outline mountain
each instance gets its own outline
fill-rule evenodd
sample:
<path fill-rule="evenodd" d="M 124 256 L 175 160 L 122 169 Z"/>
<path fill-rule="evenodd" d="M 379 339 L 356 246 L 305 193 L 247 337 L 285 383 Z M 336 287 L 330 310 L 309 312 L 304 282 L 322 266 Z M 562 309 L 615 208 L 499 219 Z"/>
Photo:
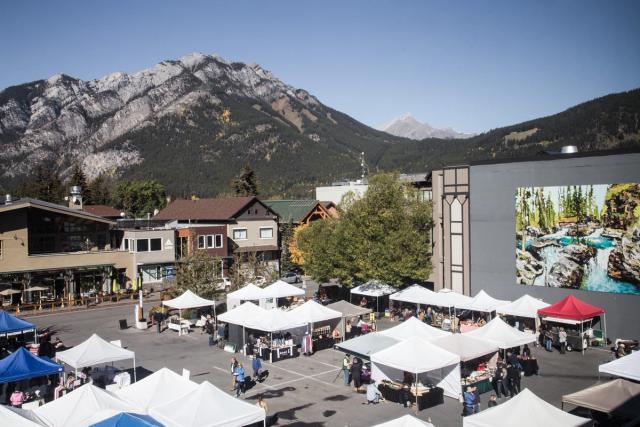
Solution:
<path fill-rule="evenodd" d="M 392 135 L 417 140 L 421 140 L 427 138 L 454 139 L 465 139 L 474 136 L 473 134 L 460 133 L 451 128 L 439 129 L 431 127 L 429 124 L 417 121 L 411 113 L 405 113 L 404 115 L 380 127 L 377 129 Z"/>
<path fill-rule="evenodd" d="M 430 138 L 416 141 L 391 135 L 371 128 L 325 105 L 306 91 L 286 84 L 259 66 L 228 61 L 217 56 L 191 54 L 180 59 L 163 61 L 152 68 L 132 74 L 114 73 L 100 79 L 87 81 L 63 75 L 8 88 L 0 92 L 0 192 L 14 192 L 39 162 L 48 162 L 66 176 L 73 162 L 81 162 L 89 179 L 103 173 L 119 179 L 156 179 L 165 185 L 170 195 L 181 196 L 195 193 L 206 196 L 229 192 L 229 181 L 249 162 L 257 174 L 261 194 L 292 197 L 309 196 L 314 185 L 359 176 L 359 154 L 363 151 L 370 170 L 398 170 L 409 173 L 422 171 L 448 164 L 481 159 L 526 156 L 570 144 L 579 146 L 580 150 L 602 150 L 639 145 L 640 90 L 611 95 L 582 104 L 556 115 L 498 129 L 466 139 L 446 139 Z"/>
<path fill-rule="evenodd" d="M 359 153 L 366 152 L 368 161 L 376 164 L 388 146 L 402 140 L 363 125 L 350 117 L 324 105 L 306 91 L 287 85 L 259 66 L 227 61 L 217 56 L 192 54 L 177 60 L 164 61 L 149 69 L 134 74 L 114 73 L 98 80 L 84 81 L 63 74 L 0 91 L 0 180 L 9 189 L 14 188 L 37 163 L 45 161 L 56 165 L 64 175 L 75 161 L 80 161 L 89 179 L 104 173 L 128 179 L 153 178 L 163 183 L 173 195 L 196 193 L 210 195 L 228 191 L 230 181 L 246 163 L 250 163 L 258 175 L 263 193 L 283 193 L 296 188 L 309 188 L 313 183 L 351 177 L 359 173 Z"/>

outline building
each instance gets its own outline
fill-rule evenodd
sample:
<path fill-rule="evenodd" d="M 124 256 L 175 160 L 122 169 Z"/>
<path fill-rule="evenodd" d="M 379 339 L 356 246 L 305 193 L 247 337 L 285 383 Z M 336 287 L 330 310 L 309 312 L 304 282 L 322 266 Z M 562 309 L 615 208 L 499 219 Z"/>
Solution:
<path fill-rule="evenodd" d="M 98 216 L 116 221 L 124 216 L 124 213 L 117 209 L 107 205 L 83 205 L 82 210 L 88 213 Z"/>
<path fill-rule="evenodd" d="M 36 285 L 50 287 L 52 296 L 72 299 L 87 291 L 110 291 L 114 279 L 121 287 L 132 280 L 135 274 L 129 253 L 120 249 L 120 243 L 111 230 L 115 226 L 115 222 L 80 210 L 82 204 L 70 199 L 71 208 L 30 198 L 13 199 L 7 195 L 5 199 L 0 205 L 0 283 L 3 288 L 25 289 L 30 286 Z"/>
<path fill-rule="evenodd" d="M 530 159 L 480 162 L 434 170 L 431 174 L 434 206 L 433 273 L 432 280 L 436 289 L 448 288 L 473 296 L 483 289 L 495 298 L 513 300 L 526 294 L 552 303 L 570 294 L 606 310 L 608 332 L 611 337 L 637 338 L 640 319 L 640 221 L 640 152 L 598 152 L 554 155 L 544 154 Z"/>
<path fill-rule="evenodd" d="M 316 200 L 267 200 L 263 202 L 277 214 L 281 225 L 289 223 L 294 225 L 307 224 L 316 220 L 329 218 L 334 216 L 330 210 L 325 207 L 322 203 Z"/>
<path fill-rule="evenodd" d="M 316 199 L 320 201 L 332 202 L 336 205 L 340 203 L 344 195 L 352 191 L 356 197 L 360 197 L 368 190 L 368 181 L 364 178 L 356 181 L 343 181 L 332 183 L 331 186 L 316 187 Z M 408 184 L 418 189 L 420 193 L 420 198 L 425 201 L 431 200 L 431 184 L 429 180 L 429 174 L 425 172 L 421 173 L 409 174 L 400 174 L 399 179 L 403 182 Z"/>
<path fill-rule="evenodd" d="M 242 258 L 250 254 L 254 254 L 260 259 L 266 262 L 269 267 L 279 271 L 278 218 L 277 214 L 256 197 L 231 197 L 227 198 L 184 200 L 176 200 L 172 202 L 155 216 L 153 220 L 176 221 L 179 230 L 183 227 L 190 231 L 178 231 L 179 239 L 180 255 L 184 254 L 183 248 L 190 249 L 196 244 L 209 250 L 221 250 L 217 253 L 230 261 L 234 256 Z M 200 229 L 204 226 L 220 226 L 210 230 Z M 216 247 L 221 239 L 223 246 Z M 191 234 L 195 234 L 190 240 Z"/>
<path fill-rule="evenodd" d="M 163 280 L 175 277 L 175 268 L 176 254 L 175 237 L 176 231 L 168 225 L 163 228 L 133 229 L 119 230 L 120 249 L 131 254 L 130 264 L 127 270 L 135 272 L 135 279 L 140 281 L 146 287 L 160 284 Z"/>

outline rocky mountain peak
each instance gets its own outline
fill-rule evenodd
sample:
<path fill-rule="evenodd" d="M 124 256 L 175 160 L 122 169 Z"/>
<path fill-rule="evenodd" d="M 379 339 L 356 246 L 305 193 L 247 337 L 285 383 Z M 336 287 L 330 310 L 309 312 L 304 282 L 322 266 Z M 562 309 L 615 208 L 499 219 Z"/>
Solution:
<path fill-rule="evenodd" d="M 418 140 L 429 138 L 458 139 L 471 138 L 474 134 L 461 133 L 449 128 L 439 129 L 431 126 L 427 123 L 420 123 L 409 111 L 392 121 L 378 127 L 379 130 L 386 132 L 392 135 Z"/>

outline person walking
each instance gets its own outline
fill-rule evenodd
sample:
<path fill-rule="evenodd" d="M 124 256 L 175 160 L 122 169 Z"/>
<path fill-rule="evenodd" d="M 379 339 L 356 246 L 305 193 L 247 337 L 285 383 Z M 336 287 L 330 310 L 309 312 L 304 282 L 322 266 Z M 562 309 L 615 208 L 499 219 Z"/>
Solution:
<path fill-rule="evenodd" d="M 567 341 L 567 334 L 563 327 L 561 327 L 559 331 L 558 337 L 560 346 L 560 352 L 561 354 L 565 354 L 566 347 Z"/>
<path fill-rule="evenodd" d="M 463 416 L 471 415 L 474 413 L 475 403 L 475 399 L 476 395 L 475 394 L 472 386 L 468 386 L 466 390 L 463 394 Z"/>
<path fill-rule="evenodd" d="M 252 363 L 253 377 L 257 382 L 260 378 L 260 371 L 262 367 L 262 365 L 261 360 L 259 355 L 255 355 L 253 358 Z"/>
<path fill-rule="evenodd" d="M 162 325 L 163 316 L 162 312 L 158 310 L 154 312 L 153 318 L 156 324 L 157 329 L 157 333 L 160 334 Z"/>
<path fill-rule="evenodd" d="M 238 366 L 238 362 L 236 358 L 232 356 L 230 366 L 230 372 L 232 376 L 232 382 L 230 391 L 231 390 L 235 390 L 236 388 L 236 377 L 235 373 Z"/>
<path fill-rule="evenodd" d="M 349 386 L 350 382 L 350 373 L 351 363 L 349 354 L 345 354 L 345 355 L 342 362 L 342 367 L 344 383 L 345 386 Z"/>
<path fill-rule="evenodd" d="M 234 371 L 234 374 L 236 386 L 236 397 L 240 397 L 240 393 L 244 394 L 245 393 L 245 389 L 244 385 L 245 381 L 245 372 L 243 368 L 243 367 L 242 363 L 238 364 Z"/>
<path fill-rule="evenodd" d="M 211 320 L 212 319 L 207 319 L 205 323 L 204 328 L 206 332 L 209 336 L 209 345 L 210 347 L 214 345 L 215 341 L 215 333 L 214 326 Z"/>

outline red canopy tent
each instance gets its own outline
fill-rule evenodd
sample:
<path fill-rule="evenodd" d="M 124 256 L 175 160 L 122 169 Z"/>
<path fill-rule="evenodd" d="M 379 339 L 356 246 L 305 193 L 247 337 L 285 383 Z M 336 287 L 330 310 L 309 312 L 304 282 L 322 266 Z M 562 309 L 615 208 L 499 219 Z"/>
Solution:
<path fill-rule="evenodd" d="M 544 316 L 582 321 L 602 315 L 603 317 L 602 323 L 604 335 L 603 338 L 606 344 L 606 326 L 605 309 L 587 303 L 571 295 L 570 295 L 547 307 L 538 310 L 538 315 L 542 317 Z M 583 336 L 583 323 L 581 323 L 581 336 Z"/>

